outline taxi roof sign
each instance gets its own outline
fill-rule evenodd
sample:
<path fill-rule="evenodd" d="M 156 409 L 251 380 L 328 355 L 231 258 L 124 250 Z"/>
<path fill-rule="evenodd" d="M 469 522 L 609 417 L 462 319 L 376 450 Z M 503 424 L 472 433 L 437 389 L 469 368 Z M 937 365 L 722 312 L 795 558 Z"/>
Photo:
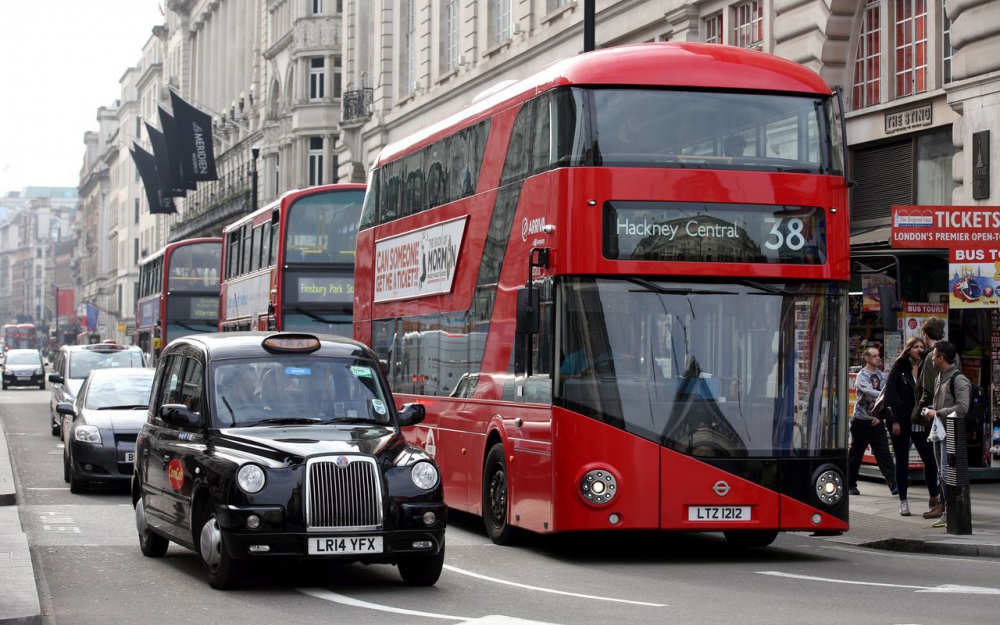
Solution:
<path fill-rule="evenodd" d="M 262 343 L 262 347 L 269 352 L 281 352 L 310 353 L 319 349 L 321 345 L 320 340 L 315 336 L 304 334 L 280 334 L 270 336 L 264 339 Z"/>

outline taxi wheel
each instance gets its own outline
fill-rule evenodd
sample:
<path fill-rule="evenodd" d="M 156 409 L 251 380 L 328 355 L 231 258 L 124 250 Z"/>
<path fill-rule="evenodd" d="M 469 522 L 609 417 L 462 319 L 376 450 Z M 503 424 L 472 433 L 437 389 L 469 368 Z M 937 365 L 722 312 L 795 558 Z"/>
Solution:
<path fill-rule="evenodd" d="M 150 529 L 146 520 L 143 501 L 139 498 L 135 506 L 136 525 L 138 534 L 140 549 L 144 556 L 152 558 L 159 558 L 164 556 L 169 546 L 169 540 L 161 536 Z"/>
<path fill-rule="evenodd" d="M 437 582 L 442 571 L 445 555 L 445 544 L 443 540 L 438 554 L 423 556 L 413 556 L 400 560 L 397 565 L 401 577 L 406 584 L 413 586 L 432 586 Z"/>
<path fill-rule="evenodd" d="M 734 530 L 723 532 L 726 539 L 729 544 L 734 547 L 741 548 L 766 547 L 773 543 L 777 537 L 778 532 L 770 530 Z"/>
<path fill-rule="evenodd" d="M 490 449 L 485 463 L 482 490 L 482 503 L 484 523 L 489 536 L 495 544 L 504 545 L 514 544 L 516 529 L 509 525 L 508 520 L 509 499 L 508 476 L 504 448 L 502 443 L 497 443 Z"/>
<path fill-rule="evenodd" d="M 224 539 L 213 504 L 210 500 L 205 506 L 198 540 L 199 550 L 210 587 L 222 590 L 235 588 L 240 584 L 236 564 L 230 557 L 226 548 L 223 543 Z"/>

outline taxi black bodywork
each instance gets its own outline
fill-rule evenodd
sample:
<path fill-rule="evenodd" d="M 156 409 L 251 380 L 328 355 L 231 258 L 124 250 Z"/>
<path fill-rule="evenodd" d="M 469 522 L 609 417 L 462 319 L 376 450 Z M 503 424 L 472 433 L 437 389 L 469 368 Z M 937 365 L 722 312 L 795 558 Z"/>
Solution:
<path fill-rule="evenodd" d="M 405 583 L 430 586 L 438 580 L 444 560 L 446 511 L 437 465 L 423 450 L 406 444 L 400 428 L 418 423 L 424 416 L 423 405 L 410 404 L 397 411 L 376 357 L 361 343 L 337 337 L 270 333 L 201 334 L 176 340 L 166 347 L 159 360 L 147 421 L 137 439 L 132 495 L 141 550 L 149 557 L 163 556 L 170 540 L 200 553 L 210 585 L 225 589 L 239 585 L 239 561 L 273 562 L 302 558 L 396 564 Z M 236 399 L 235 383 L 223 375 L 235 366 L 250 367 L 260 375 L 252 401 Z M 304 394 L 327 368 L 332 377 L 347 370 L 350 384 L 362 389 L 358 397 L 347 397 L 339 380 L 336 391 L 327 390 L 334 382 L 313 385 L 327 396 Z"/>

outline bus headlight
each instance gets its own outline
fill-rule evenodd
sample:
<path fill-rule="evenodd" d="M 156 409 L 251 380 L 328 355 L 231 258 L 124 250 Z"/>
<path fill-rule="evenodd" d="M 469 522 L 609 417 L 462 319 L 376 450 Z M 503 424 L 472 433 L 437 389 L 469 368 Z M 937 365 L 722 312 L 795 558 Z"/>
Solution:
<path fill-rule="evenodd" d="M 412 466 L 411 471 L 411 479 L 416 486 L 424 490 L 429 490 L 433 488 L 437 485 L 439 477 L 438 469 L 430 462 L 422 461 Z"/>
<path fill-rule="evenodd" d="M 618 490 L 617 480 L 609 471 L 602 469 L 596 469 L 590 471 L 583 476 L 580 483 L 580 490 L 582 495 L 588 502 L 599 505 L 603 505 L 608 503 L 616 497 Z"/>
<path fill-rule="evenodd" d="M 238 484 L 242 490 L 250 494 L 259 492 L 264 486 L 266 482 L 265 474 L 262 468 L 253 464 L 246 464 L 238 470 L 237 478 Z"/>
<path fill-rule="evenodd" d="M 845 491 L 842 477 L 839 471 L 833 468 L 821 468 L 815 480 L 815 488 L 818 499 L 823 503 L 831 506 L 837 504 L 843 497 Z"/>

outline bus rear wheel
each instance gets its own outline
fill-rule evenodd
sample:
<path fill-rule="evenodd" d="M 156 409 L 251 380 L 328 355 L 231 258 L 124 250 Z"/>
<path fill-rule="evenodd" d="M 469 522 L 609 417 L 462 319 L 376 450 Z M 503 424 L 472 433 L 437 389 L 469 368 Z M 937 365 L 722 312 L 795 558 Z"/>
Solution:
<path fill-rule="evenodd" d="M 725 531 L 724 535 L 729 544 L 738 548 L 753 548 L 766 547 L 772 544 L 778 536 L 778 531 L 774 530 L 733 530 L 731 531 Z"/>
<path fill-rule="evenodd" d="M 515 541 L 515 528 L 508 523 L 508 515 L 509 503 L 508 475 L 504 448 L 502 443 L 496 443 L 490 450 L 487 456 L 484 468 L 482 491 L 482 503 L 484 523 L 489 536 L 494 543 L 500 545 L 512 545 Z"/>

